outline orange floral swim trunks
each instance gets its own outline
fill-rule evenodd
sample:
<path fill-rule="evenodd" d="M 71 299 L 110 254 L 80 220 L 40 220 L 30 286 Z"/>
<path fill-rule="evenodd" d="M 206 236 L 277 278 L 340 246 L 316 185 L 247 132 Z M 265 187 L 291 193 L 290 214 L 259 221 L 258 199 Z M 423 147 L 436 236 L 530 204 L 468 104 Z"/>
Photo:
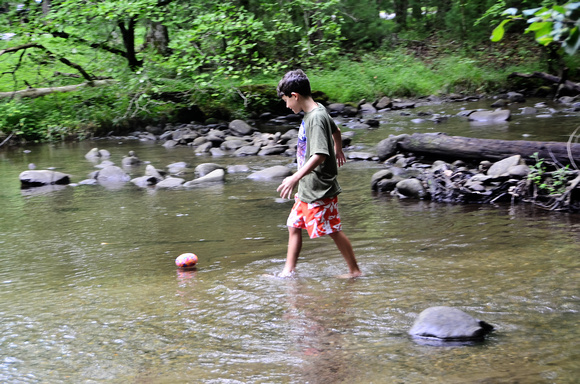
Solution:
<path fill-rule="evenodd" d="M 312 203 L 305 203 L 295 196 L 295 202 L 287 221 L 287 226 L 303 229 L 306 229 L 311 239 L 325 235 L 340 231 L 342 230 L 340 216 L 338 210 L 338 196 L 317 200 Z"/>

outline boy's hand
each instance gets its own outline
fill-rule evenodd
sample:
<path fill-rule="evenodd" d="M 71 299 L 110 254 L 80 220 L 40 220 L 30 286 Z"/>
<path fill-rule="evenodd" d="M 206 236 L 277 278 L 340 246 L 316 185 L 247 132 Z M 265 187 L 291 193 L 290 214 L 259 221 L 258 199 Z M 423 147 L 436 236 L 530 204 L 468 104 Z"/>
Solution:
<path fill-rule="evenodd" d="M 318 166 L 324 162 L 326 158 L 326 155 L 320 154 L 313 154 L 310 158 L 298 171 L 291 176 L 285 178 L 280 186 L 278 186 L 277 190 L 282 198 L 292 198 L 292 193 L 294 189 L 299 182 L 303 177 L 311 172 Z"/>
<path fill-rule="evenodd" d="M 346 163 L 346 158 L 342 148 L 336 148 L 336 158 L 338 166 L 339 167 L 340 167 Z"/>
<path fill-rule="evenodd" d="M 289 199 L 292 197 L 292 193 L 295 187 L 298 182 L 299 181 L 295 179 L 295 175 L 293 175 L 285 178 L 282 183 L 278 186 L 277 191 L 280 192 L 280 197 Z"/>

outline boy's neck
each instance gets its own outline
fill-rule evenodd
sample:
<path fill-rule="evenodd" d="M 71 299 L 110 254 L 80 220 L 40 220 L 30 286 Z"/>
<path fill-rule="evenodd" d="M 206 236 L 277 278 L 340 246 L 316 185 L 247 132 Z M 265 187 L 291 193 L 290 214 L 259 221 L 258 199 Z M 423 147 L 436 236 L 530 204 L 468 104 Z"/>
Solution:
<path fill-rule="evenodd" d="M 316 108 L 318 107 L 318 103 L 314 101 L 312 97 L 308 96 L 302 98 L 301 103 L 302 110 L 306 113 L 310 112 Z"/>

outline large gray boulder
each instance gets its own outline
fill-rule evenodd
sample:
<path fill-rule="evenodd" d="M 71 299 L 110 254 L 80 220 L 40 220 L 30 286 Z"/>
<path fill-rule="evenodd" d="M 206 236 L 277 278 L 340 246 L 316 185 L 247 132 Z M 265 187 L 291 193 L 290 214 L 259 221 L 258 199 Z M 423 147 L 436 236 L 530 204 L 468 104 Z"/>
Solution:
<path fill-rule="evenodd" d="M 174 162 L 176 163 L 172 163 L 167 166 L 168 172 L 171 174 L 179 174 L 186 171 L 188 164 L 184 162 Z"/>
<path fill-rule="evenodd" d="M 19 176 L 20 181 L 22 187 L 34 187 L 48 185 L 65 185 L 70 183 L 70 175 L 63 173 L 50 170 L 28 170 L 23 172 Z"/>
<path fill-rule="evenodd" d="M 100 150 L 97 148 L 92 148 L 86 155 L 85 153 L 85 158 L 92 161 L 101 159 L 102 158 L 109 158 L 110 156 L 110 152 L 102 149 Z"/>
<path fill-rule="evenodd" d="M 251 145 L 246 145 L 236 150 L 234 153 L 235 156 L 253 156 L 258 154 L 261 148 L 257 146 Z"/>
<path fill-rule="evenodd" d="M 195 153 L 200 154 L 205 154 L 210 152 L 213 147 L 213 143 L 208 141 L 208 142 L 205 143 L 200 145 L 195 149 Z"/>
<path fill-rule="evenodd" d="M 428 308 L 421 312 L 409 332 L 410 336 L 422 338 L 433 338 L 445 341 L 458 341 L 481 340 L 489 333 L 493 330 L 493 326 L 483 321 L 477 319 L 456 308 L 444 306 L 437 306 Z"/>
<path fill-rule="evenodd" d="M 156 169 L 153 165 L 149 164 L 146 167 L 145 172 L 145 176 L 153 177 L 159 181 L 163 180 L 164 177 L 161 175 L 160 171 Z"/>
<path fill-rule="evenodd" d="M 134 151 L 130 151 L 128 155 L 128 156 L 123 157 L 122 162 L 122 166 L 125 167 L 129 167 L 138 165 L 142 162 L 141 161 L 136 155 Z"/>
<path fill-rule="evenodd" d="M 182 185 L 186 188 L 212 183 L 217 183 L 225 181 L 225 170 L 221 168 L 216 169 L 202 177 L 187 182 Z"/>
<path fill-rule="evenodd" d="M 364 103 L 360 105 L 359 110 L 362 114 L 373 114 L 377 112 L 377 109 L 370 103 Z"/>
<path fill-rule="evenodd" d="M 296 129 L 290 129 L 280 136 L 280 138 L 282 141 L 282 142 L 286 143 L 292 140 L 297 138 L 298 134 L 298 130 Z"/>
<path fill-rule="evenodd" d="M 242 120 L 234 120 L 230 122 L 228 127 L 231 133 L 236 136 L 243 136 L 250 135 L 254 130 L 254 128 L 244 121 Z"/>
<path fill-rule="evenodd" d="M 99 168 L 101 169 L 106 168 L 106 167 L 115 165 L 115 163 L 109 160 L 104 160 L 100 163 L 95 165 L 95 168 Z"/>
<path fill-rule="evenodd" d="M 524 163 L 521 158 L 521 155 L 514 155 L 496 162 L 491 165 L 487 172 L 487 175 L 493 177 L 508 176 L 511 168 L 516 166 L 525 164 Z"/>
<path fill-rule="evenodd" d="M 413 198 L 423 199 L 428 195 L 421 181 L 415 178 L 406 179 L 399 181 L 396 185 L 396 192 L 403 196 Z"/>
<path fill-rule="evenodd" d="M 377 102 L 375 106 L 377 110 L 381 110 L 387 108 L 391 108 L 393 101 L 388 97 L 385 96 L 380 99 Z"/>
<path fill-rule="evenodd" d="M 248 176 L 249 179 L 262 181 L 265 180 L 271 180 L 280 178 L 284 178 L 292 175 L 292 171 L 287 167 L 280 165 L 278 165 L 261 170 L 253 173 Z"/>
<path fill-rule="evenodd" d="M 145 175 L 145 176 L 138 177 L 130 180 L 131 182 L 137 186 L 142 188 L 155 185 L 161 180 L 154 177 Z"/>
<path fill-rule="evenodd" d="M 375 155 L 371 153 L 367 152 L 354 151 L 352 152 L 348 152 L 346 155 L 347 158 L 353 160 L 360 160 L 364 161 L 373 160 L 375 157 Z"/>
<path fill-rule="evenodd" d="M 506 110 L 499 109 L 492 111 L 476 111 L 469 115 L 468 119 L 475 122 L 482 123 L 487 123 L 491 124 L 502 123 L 510 119 L 511 115 L 510 110 L 504 109 Z"/>
<path fill-rule="evenodd" d="M 401 181 L 405 179 L 405 170 L 401 168 L 394 167 L 387 169 L 379 171 L 372 175 L 371 182 L 371 187 L 373 191 L 385 192 L 389 192 L 394 190 L 397 184 Z"/>
<path fill-rule="evenodd" d="M 404 134 L 401 135 L 395 136 L 392 135 L 385 139 L 379 142 L 377 146 L 377 154 L 380 161 L 384 161 L 397 153 L 397 147 L 398 143 L 410 135 Z"/>
<path fill-rule="evenodd" d="M 329 113 L 334 113 L 339 114 L 343 112 L 345 108 L 345 104 L 341 103 L 332 103 L 327 106 L 327 111 L 328 109 Z"/>
<path fill-rule="evenodd" d="M 278 155 L 285 153 L 285 152 L 288 148 L 288 146 L 286 145 L 270 145 L 272 146 L 268 146 L 262 147 L 258 153 L 259 156 Z"/>
<path fill-rule="evenodd" d="M 207 175 L 218 169 L 225 169 L 224 167 L 218 164 L 214 163 L 203 163 L 198 165 L 195 169 L 195 173 L 198 177 L 202 177 Z"/>
<path fill-rule="evenodd" d="M 185 181 L 183 178 L 173 177 L 170 176 L 161 181 L 156 184 L 156 188 L 161 188 L 166 189 L 177 188 L 183 185 Z"/>
<path fill-rule="evenodd" d="M 129 175 L 123 171 L 120 167 L 114 166 L 109 166 L 102 169 L 97 173 L 95 178 L 100 182 L 127 182 L 131 179 Z"/>
<path fill-rule="evenodd" d="M 248 141 L 243 139 L 226 139 L 220 146 L 221 149 L 225 151 L 234 151 L 246 145 L 248 145 Z"/>

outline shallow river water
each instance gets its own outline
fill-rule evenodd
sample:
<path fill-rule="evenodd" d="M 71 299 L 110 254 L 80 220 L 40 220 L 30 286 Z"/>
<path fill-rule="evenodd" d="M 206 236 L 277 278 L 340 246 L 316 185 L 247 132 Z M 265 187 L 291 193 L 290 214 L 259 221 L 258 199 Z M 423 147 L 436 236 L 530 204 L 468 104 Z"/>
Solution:
<path fill-rule="evenodd" d="M 364 276 L 352 281 L 337 278 L 347 267 L 330 239 L 305 240 L 296 278 L 281 280 L 264 277 L 282 270 L 288 237 L 285 222 L 291 203 L 277 198 L 276 182 L 249 181 L 246 174 L 229 174 L 224 184 L 184 190 L 140 189 L 129 183 L 120 187 L 83 186 L 21 191 L 17 175 L 34 162 L 39 169 L 53 167 L 72 175 L 75 183 L 85 178 L 95 168 L 83 155 L 94 147 L 108 149 L 116 163 L 130 150 L 159 168 L 176 161 L 188 161 L 194 167 L 199 163 L 246 164 L 253 170 L 292 161 L 285 157 L 213 158 L 195 155 L 190 148 L 166 149 L 157 144 L 128 141 L 99 141 L 42 146 L 0 150 L 0 382 L 13 383 L 575 383 L 580 376 L 580 215 L 546 212 L 524 205 L 449 205 L 372 195 L 369 178 L 381 165 L 371 162 L 348 162 L 340 171 L 340 207 L 345 233 L 350 237 Z M 565 140 L 580 122 L 579 117 L 516 118 L 504 126 L 474 127 L 463 121 L 417 126 L 392 113 L 375 131 L 355 132 L 353 143 L 366 150 L 390 133 L 444 131 L 458 135 L 512 139 Z M 495 331 L 482 343 L 465 346 L 434 346 L 411 339 L 407 333 L 421 310 L 438 305 L 454 306 L 495 326 Z M 200 256 L 197 271 L 179 271 L 174 265 L 175 258 L 186 251 Z M 143 166 L 129 170 L 133 176 L 143 175 Z M 448 105 L 430 108 L 448 109 Z"/>

